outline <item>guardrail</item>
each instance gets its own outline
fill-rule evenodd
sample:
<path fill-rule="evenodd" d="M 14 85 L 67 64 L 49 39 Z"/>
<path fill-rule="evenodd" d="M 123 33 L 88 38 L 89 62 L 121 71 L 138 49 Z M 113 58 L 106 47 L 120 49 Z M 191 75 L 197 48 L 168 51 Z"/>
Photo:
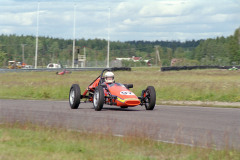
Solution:
<path fill-rule="evenodd" d="M 97 71 L 105 69 L 105 67 L 98 67 L 100 68 L 94 67 L 87 67 L 83 68 L 50 68 L 52 69 L 48 68 L 44 68 L 32 69 L 0 69 L 0 73 L 11 72 L 34 72 L 51 71 L 55 71 L 53 72 L 59 71 L 63 71 L 61 70 L 65 69 L 69 71 Z M 111 67 L 113 68 L 109 68 L 113 71 L 131 71 L 131 68 L 127 67 Z"/>
<path fill-rule="evenodd" d="M 233 67 L 233 66 L 173 66 L 171 67 L 161 67 L 161 71 L 167 71 L 176 70 L 174 71 L 185 70 L 200 69 L 229 69 Z M 236 68 L 240 69 L 240 66 L 235 66 Z"/>

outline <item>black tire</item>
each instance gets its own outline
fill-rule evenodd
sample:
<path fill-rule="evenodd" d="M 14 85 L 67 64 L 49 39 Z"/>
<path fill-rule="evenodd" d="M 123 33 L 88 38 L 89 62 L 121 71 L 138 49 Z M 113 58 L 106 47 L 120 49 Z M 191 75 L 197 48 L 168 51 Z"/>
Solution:
<path fill-rule="evenodd" d="M 121 106 L 122 109 L 124 109 L 128 108 L 128 106 Z"/>
<path fill-rule="evenodd" d="M 155 106 L 156 102 L 156 95 L 155 88 L 152 86 L 148 86 L 145 91 L 146 95 L 147 96 L 143 98 L 145 98 L 145 106 L 146 110 L 153 110 Z"/>
<path fill-rule="evenodd" d="M 124 86 L 128 89 L 133 88 L 133 84 L 124 84 Z"/>
<path fill-rule="evenodd" d="M 102 86 L 97 86 L 95 89 L 93 97 L 93 106 L 96 112 L 97 111 L 101 111 L 102 107 L 103 109 L 104 101 L 104 91 Z"/>
<path fill-rule="evenodd" d="M 69 96 L 69 102 L 71 109 L 77 109 L 79 107 L 81 96 L 81 92 L 80 88 L 78 84 L 73 84 L 70 89 Z"/>

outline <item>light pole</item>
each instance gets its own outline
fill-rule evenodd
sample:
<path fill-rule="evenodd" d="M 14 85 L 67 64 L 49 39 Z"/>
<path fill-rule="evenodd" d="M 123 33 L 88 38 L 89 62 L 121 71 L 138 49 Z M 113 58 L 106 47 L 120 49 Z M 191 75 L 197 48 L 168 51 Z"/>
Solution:
<path fill-rule="evenodd" d="M 86 67 L 86 50 L 84 45 L 84 67 Z"/>
<path fill-rule="evenodd" d="M 109 68 L 109 61 L 110 47 L 110 34 L 109 36 L 110 32 L 110 9 L 109 7 L 109 11 L 108 24 L 108 42 L 107 55 L 107 68 Z"/>
<path fill-rule="evenodd" d="M 37 69 L 37 63 L 38 49 L 38 37 L 39 23 L 39 7 L 40 3 L 38 1 L 37 14 L 37 27 L 36 40 L 35 54 L 35 69 Z"/>
<path fill-rule="evenodd" d="M 73 28 L 73 45 L 72 58 L 72 68 L 74 68 L 74 64 L 75 54 L 75 25 L 76 21 L 75 23 L 76 11 L 76 4 L 74 4 L 74 15 L 73 19 L 74 17 Z"/>
<path fill-rule="evenodd" d="M 24 46 L 28 44 L 21 44 L 22 48 L 22 63 L 26 62 L 25 61 L 24 52 Z"/>
<path fill-rule="evenodd" d="M 155 47 L 156 51 L 156 59 L 155 62 L 157 67 L 159 62 L 160 66 L 161 68 L 161 61 L 159 52 L 158 47 L 160 46 L 156 45 Z"/>

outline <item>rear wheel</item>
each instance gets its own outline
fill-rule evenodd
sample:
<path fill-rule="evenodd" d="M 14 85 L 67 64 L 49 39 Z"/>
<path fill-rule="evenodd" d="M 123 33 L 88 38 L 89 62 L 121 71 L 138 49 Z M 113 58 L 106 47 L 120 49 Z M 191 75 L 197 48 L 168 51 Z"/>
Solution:
<path fill-rule="evenodd" d="M 73 84 L 70 89 L 69 96 L 69 102 L 71 109 L 77 109 L 79 106 L 81 97 L 81 93 L 80 88 L 78 84 Z"/>
<path fill-rule="evenodd" d="M 156 102 L 156 95 L 155 88 L 152 86 L 148 86 L 146 90 L 145 91 L 146 96 L 144 97 L 145 99 L 145 106 L 146 110 L 153 110 L 155 106 Z"/>
<path fill-rule="evenodd" d="M 103 87 L 101 86 L 97 86 L 95 89 L 94 95 L 93 98 L 93 104 L 94 108 L 96 111 L 100 111 L 103 107 L 104 103 L 104 94 Z"/>

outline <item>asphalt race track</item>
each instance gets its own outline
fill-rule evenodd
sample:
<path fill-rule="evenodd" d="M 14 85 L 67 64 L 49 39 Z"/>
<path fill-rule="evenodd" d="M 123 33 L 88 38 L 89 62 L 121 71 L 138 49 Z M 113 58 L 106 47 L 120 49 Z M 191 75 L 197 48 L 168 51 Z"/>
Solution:
<path fill-rule="evenodd" d="M 163 106 L 165 105 L 156 106 L 153 111 L 146 111 L 145 107 L 141 106 L 125 109 L 105 105 L 102 111 L 95 111 L 93 108 L 91 103 L 81 103 L 79 109 L 70 109 L 68 101 L 52 101 L 30 100 L 4 100 L 0 99 L 0 122 L 16 122 L 14 121 L 24 122 L 24 121 L 53 126 L 62 127 L 70 129 L 83 131 L 108 133 L 118 136 L 142 136 L 165 142 L 171 143 L 184 144 L 192 146 L 198 146 L 220 148 L 240 148 L 240 109 L 228 108 L 212 108 L 202 107 L 180 106 Z"/>

